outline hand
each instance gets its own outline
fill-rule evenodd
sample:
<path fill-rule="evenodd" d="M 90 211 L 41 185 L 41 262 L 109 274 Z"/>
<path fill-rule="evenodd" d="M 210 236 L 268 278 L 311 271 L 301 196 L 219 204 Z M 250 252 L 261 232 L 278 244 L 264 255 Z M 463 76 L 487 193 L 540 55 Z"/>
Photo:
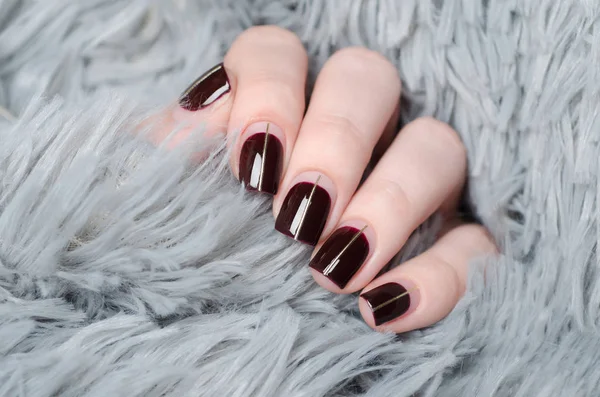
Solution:
<path fill-rule="evenodd" d="M 181 97 L 173 118 L 218 127 L 226 125 L 230 136 L 241 130 L 240 136 L 235 140 L 230 161 L 234 173 L 249 190 L 274 194 L 275 229 L 301 242 L 316 246 L 310 265 L 312 275 L 321 286 L 335 293 L 351 293 L 362 290 L 359 300 L 360 310 L 367 324 L 379 330 L 402 332 L 431 325 L 446 316 L 453 308 L 465 290 L 468 263 L 473 257 L 495 252 L 495 246 L 482 226 L 458 222 L 455 213 L 465 180 L 466 152 L 458 134 L 447 125 L 430 118 L 418 119 L 409 124 L 393 139 L 401 86 L 396 68 L 381 55 L 363 48 L 347 48 L 334 53 L 320 72 L 305 115 L 305 86 L 307 71 L 307 55 L 299 39 L 292 33 L 276 27 L 254 27 L 241 34 L 233 44 L 223 62 L 196 80 Z M 403 246 L 412 232 L 437 210 L 446 222 L 438 241 L 428 251 L 379 276 L 381 270 Z M 367 179 L 358 187 L 377 143 L 387 149 Z"/>

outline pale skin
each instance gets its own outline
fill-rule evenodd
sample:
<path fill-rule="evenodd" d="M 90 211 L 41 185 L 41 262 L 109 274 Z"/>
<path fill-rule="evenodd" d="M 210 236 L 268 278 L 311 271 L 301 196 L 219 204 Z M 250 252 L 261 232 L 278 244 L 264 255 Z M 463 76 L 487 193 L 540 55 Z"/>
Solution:
<path fill-rule="evenodd" d="M 232 148 L 230 162 L 233 175 L 257 194 L 272 193 L 277 229 L 300 241 L 307 240 L 315 247 L 310 271 L 316 283 L 335 294 L 368 293 L 357 298 L 360 311 L 366 323 L 378 331 L 405 332 L 434 324 L 449 314 L 465 291 L 469 263 L 475 258 L 496 254 L 496 248 L 487 231 L 481 225 L 464 223 L 456 217 L 456 208 L 463 190 L 467 168 L 465 149 L 458 134 L 450 126 L 431 118 L 415 119 L 395 135 L 394 131 L 401 86 L 396 67 L 375 51 L 356 47 L 343 49 L 333 54 L 320 71 L 307 108 L 305 90 L 308 59 L 303 45 L 293 33 L 272 25 L 247 29 L 235 40 L 223 61 L 223 67 L 188 90 L 178 104 L 169 109 L 169 120 L 206 126 L 208 132 L 226 129 Z M 426 252 L 384 273 L 379 273 L 401 249 L 412 232 L 436 211 L 444 218 L 444 225 L 437 242 Z M 294 213 L 286 197 L 302 182 L 307 186 L 303 208 Z M 360 183 L 376 146 L 382 156 L 366 180 Z M 247 155 L 251 137 L 256 144 L 253 156 Z M 316 218 L 323 220 L 322 229 L 316 234 Z M 286 223 L 284 211 L 298 215 Z M 329 197 L 329 205 L 323 208 L 324 197 Z M 345 237 L 338 237 L 340 229 L 347 231 Z M 275 142 L 280 142 L 281 152 L 277 152 Z"/>

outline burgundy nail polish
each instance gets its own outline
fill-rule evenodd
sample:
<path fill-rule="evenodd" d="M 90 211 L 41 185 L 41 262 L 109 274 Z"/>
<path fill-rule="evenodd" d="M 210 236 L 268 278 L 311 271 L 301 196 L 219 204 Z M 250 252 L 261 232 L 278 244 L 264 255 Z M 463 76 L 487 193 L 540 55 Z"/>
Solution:
<path fill-rule="evenodd" d="M 180 106 L 190 111 L 195 111 L 208 106 L 230 91 L 231 88 L 227 74 L 222 62 L 212 68 L 197 79 L 184 91 L 179 100 Z"/>
<path fill-rule="evenodd" d="M 275 229 L 284 234 L 304 243 L 312 245 L 316 245 L 325 225 L 329 212 L 331 204 L 331 199 L 327 191 L 318 185 L 319 178 L 315 183 L 305 182 L 299 183 L 290 189 L 283 203 L 275 224 Z"/>
<path fill-rule="evenodd" d="M 268 133 L 268 127 L 265 133 L 255 134 L 248 138 L 241 149 L 239 169 L 239 175 L 240 179 L 248 190 L 258 191 L 273 194 L 277 192 L 281 175 L 283 163 L 283 147 L 278 138 Z"/>
<path fill-rule="evenodd" d="M 373 314 L 375 325 L 377 326 L 395 319 L 408 311 L 411 302 L 409 293 L 403 286 L 397 283 L 386 283 L 360 295 L 368 304 Z"/>
<path fill-rule="evenodd" d="M 325 242 L 309 264 L 310 267 L 320 272 L 338 286 L 343 289 L 360 268 L 368 256 L 369 250 L 369 244 L 363 230 L 352 227 L 343 227 L 336 230 Z"/>

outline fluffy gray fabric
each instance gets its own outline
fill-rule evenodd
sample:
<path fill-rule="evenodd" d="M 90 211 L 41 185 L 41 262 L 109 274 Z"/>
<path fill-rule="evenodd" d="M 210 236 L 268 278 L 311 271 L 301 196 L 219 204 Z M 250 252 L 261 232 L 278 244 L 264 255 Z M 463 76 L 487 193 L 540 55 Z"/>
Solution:
<path fill-rule="evenodd" d="M 0 0 L 0 396 L 303 396 L 593 396 L 600 387 L 600 277 L 596 246 L 598 238 L 600 42 L 600 3 L 588 0 L 285 0 L 153 1 L 133 0 Z M 470 194 L 476 212 L 497 238 L 504 256 L 485 271 L 475 264 L 467 294 L 448 318 L 431 328 L 398 337 L 374 333 L 359 319 L 355 296 L 336 297 L 315 286 L 307 271 L 308 249 L 275 233 L 268 201 L 244 192 L 229 174 L 223 148 L 218 146 L 200 165 L 186 160 L 208 143 L 193 140 L 175 151 L 152 147 L 130 132 L 148 108 L 171 101 L 198 74 L 221 59 L 234 37 L 250 25 L 275 23 L 298 32 L 311 55 L 313 74 L 336 48 L 353 44 L 378 49 L 398 65 L 408 103 L 406 119 L 430 114 L 455 126 L 469 150 Z M 431 243 L 426 227 L 411 242 L 403 257 L 413 255 Z M 50 102 L 35 99 L 41 90 L 46 98 L 58 97 Z"/>

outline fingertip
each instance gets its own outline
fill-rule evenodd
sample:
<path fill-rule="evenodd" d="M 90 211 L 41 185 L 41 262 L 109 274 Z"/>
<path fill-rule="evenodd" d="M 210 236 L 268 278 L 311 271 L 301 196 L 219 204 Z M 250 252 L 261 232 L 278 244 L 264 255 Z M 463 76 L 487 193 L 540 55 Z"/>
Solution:
<path fill-rule="evenodd" d="M 198 111 L 210 108 L 214 109 L 225 102 L 225 96 L 230 93 L 232 89 L 231 80 L 227 71 L 223 63 L 219 63 L 208 70 L 190 84 L 179 97 L 178 101 L 179 107 L 184 115 L 186 111 L 192 114 Z"/>
<path fill-rule="evenodd" d="M 336 203 L 337 194 L 334 183 L 325 173 L 318 171 L 304 171 L 286 183 L 285 178 L 280 189 L 274 198 L 272 211 L 276 218 L 275 229 L 283 234 L 296 240 L 313 246 L 317 245 L 322 235 L 328 235 L 327 226 L 333 224 L 331 210 L 332 204 Z"/>
<path fill-rule="evenodd" d="M 371 281 L 378 271 L 368 264 L 374 247 L 375 238 L 373 231 L 368 228 L 368 222 L 358 219 L 344 221 L 318 245 L 309 264 L 311 268 L 319 274 L 318 280 L 328 280 L 320 283 L 327 285 L 335 284 L 338 288 L 334 292 L 342 289 L 342 293 L 353 293 L 361 289 Z"/>
<path fill-rule="evenodd" d="M 181 103 L 179 102 L 171 107 L 171 115 L 174 120 L 178 122 L 187 122 L 196 124 L 203 121 L 213 121 L 223 131 L 227 131 L 227 122 L 233 102 L 233 96 L 229 90 L 208 107 L 195 110 L 191 110 L 181 106 Z"/>
<path fill-rule="evenodd" d="M 285 135 L 283 130 L 276 124 L 266 121 L 257 121 L 247 126 L 237 138 L 230 156 L 230 162 L 233 173 L 243 184 L 248 191 L 260 192 L 274 196 L 279 189 L 283 170 L 285 153 Z"/>
<path fill-rule="evenodd" d="M 409 331 L 419 326 L 419 316 L 417 312 L 420 306 L 421 298 L 419 289 L 415 283 L 407 279 L 401 280 L 391 280 L 386 282 L 381 280 L 374 282 L 372 286 L 366 287 L 364 292 L 359 296 L 359 309 L 363 318 L 368 325 L 378 331 L 383 332 L 392 332 L 399 333 Z"/>
<path fill-rule="evenodd" d="M 317 284 L 323 288 L 333 293 L 340 294 L 347 294 L 352 293 L 346 291 L 336 284 L 331 280 L 318 271 L 312 268 L 309 268 L 310 273 Z"/>
<path fill-rule="evenodd" d="M 358 299 L 359 310 L 363 319 L 368 326 L 374 329 L 377 329 L 375 322 L 374 316 L 370 306 L 367 301 L 363 297 L 359 296 Z"/>

